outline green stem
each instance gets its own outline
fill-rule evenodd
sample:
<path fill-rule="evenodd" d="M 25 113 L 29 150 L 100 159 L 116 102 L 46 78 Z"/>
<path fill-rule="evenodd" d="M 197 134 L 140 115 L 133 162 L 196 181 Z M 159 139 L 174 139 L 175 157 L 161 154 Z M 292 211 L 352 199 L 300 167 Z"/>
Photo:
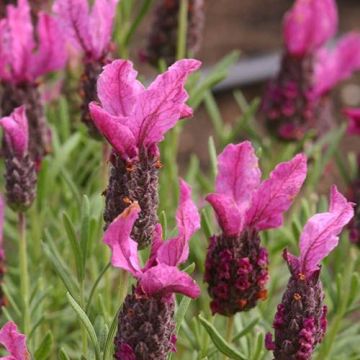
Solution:
<path fill-rule="evenodd" d="M 123 270 L 121 270 L 120 279 L 120 290 L 119 297 L 121 306 L 127 294 L 128 290 L 129 276 L 127 271 Z"/>
<path fill-rule="evenodd" d="M 30 316 L 29 299 L 29 281 L 27 245 L 26 232 L 26 220 L 24 212 L 19 212 L 18 216 L 19 234 L 19 256 L 20 276 L 21 292 L 23 303 L 23 330 L 25 335 L 29 335 L 30 331 L 30 325 L 31 321 Z"/>
<path fill-rule="evenodd" d="M 186 54 L 187 36 L 188 4 L 188 0 L 181 0 L 180 5 L 178 21 L 178 27 L 177 48 L 177 58 L 178 60 L 184 58 L 185 58 Z"/>
<path fill-rule="evenodd" d="M 234 316 L 231 316 L 227 318 L 226 330 L 226 334 L 225 339 L 230 345 L 232 341 L 232 337 L 234 325 Z M 226 356 L 224 356 L 224 360 L 228 359 L 228 357 Z"/>
<path fill-rule="evenodd" d="M 87 357 L 88 346 L 87 339 L 87 331 L 84 325 L 82 323 L 81 327 L 82 343 L 82 348 L 83 354 Z M 82 278 L 80 286 L 80 304 L 82 309 L 85 309 L 85 290 L 84 281 Z"/>

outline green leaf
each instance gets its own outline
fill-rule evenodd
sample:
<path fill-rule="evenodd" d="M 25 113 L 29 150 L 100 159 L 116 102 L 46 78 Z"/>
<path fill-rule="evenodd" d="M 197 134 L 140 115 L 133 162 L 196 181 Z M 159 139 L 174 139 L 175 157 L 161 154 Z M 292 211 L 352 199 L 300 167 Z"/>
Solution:
<path fill-rule="evenodd" d="M 70 273 L 60 255 L 57 251 L 49 236 L 46 236 L 49 244 L 43 243 L 43 247 L 44 253 L 63 282 L 66 288 L 71 294 L 72 296 L 76 298 L 79 291 L 79 287 L 76 281 Z"/>
<path fill-rule="evenodd" d="M 201 324 L 205 329 L 209 335 L 212 341 L 218 350 L 225 355 L 231 359 L 240 360 L 245 360 L 245 357 L 223 338 L 216 329 L 215 326 L 208 321 L 201 315 L 198 316 L 198 317 Z"/>
<path fill-rule="evenodd" d="M 104 348 L 103 355 L 103 360 L 108 360 L 112 359 L 112 355 L 110 355 L 110 352 L 113 341 L 117 327 L 118 323 L 118 315 L 120 311 L 121 307 L 120 307 L 114 316 L 108 333 Z"/>
<path fill-rule="evenodd" d="M 84 275 L 83 276 L 82 258 L 80 246 L 76 233 L 74 226 L 67 213 L 63 213 L 63 222 L 66 233 L 70 243 L 75 260 L 76 267 L 79 280 L 82 280 Z"/>
<path fill-rule="evenodd" d="M 196 265 L 194 262 L 192 263 L 182 270 L 184 272 L 185 272 L 190 275 L 191 274 L 194 272 Z"/>
<path fill-rule="evenodd" d="M 82 215 L 81 229 L 80 240 L 80 245 L 82 260 L 82 273 L 84 276 L 85 272 L 86 263 L 88 256 L 89 234 L 90 212 L 90 206 L 88 198 L 85 194 L 83 198 Z"/>
<path fill-rule="evenodd" d="M 210 135 L 208 142 L 208 146 L 210 158 L 211 168 L 211 172 L 214 180 L 217 174 L 217 153 L 216 148 L 213 137 L 211 136 Z"/>
<path fill-rule="evenodd" d="M 65 350 L 62 348 L 61 348 L 58 355 L 59 356 L 59 360 L 70 360 L 70 358 L 67 354 Z"/>
<path fill-rule="evenodd" d="M 180 329 L 186 313 L 189 306 L 191 302 L 191 298 L 184 296 L 183 296 L 176 312 L 175 319 L 176 317 L 176 333 L 178 333 L 179 329 Z"/>
<path fill-rule="evenodd" d="M 69 292 L 66 295 L 71 306 L 76 313 L 79 318 L 79 319 L 84 326 L 94 347 L 95 352 L 95 356 L 97 360 L 100 360 L 100 349 L 97 337 L 94 329 L 89 319 L 86 314 L 80 306 L 71 295 Z"/>
<path fill-rule="evenodd" d="M 213 234 L 212 228 L 211 225 L 206 209 L 202 209 L 201 212 L 201 228 L 203 231 L 207 239 L 209 239 Z"/>
<path fill-rule="evenodd" d="M 51 333 L 49 332 L 48 332 L 43 339 L 41 343 L 35 352 L 34 356 L 35 360 L 44 360 L 48 358 L 50 354 L 53 342 L 53 337 Z"/>

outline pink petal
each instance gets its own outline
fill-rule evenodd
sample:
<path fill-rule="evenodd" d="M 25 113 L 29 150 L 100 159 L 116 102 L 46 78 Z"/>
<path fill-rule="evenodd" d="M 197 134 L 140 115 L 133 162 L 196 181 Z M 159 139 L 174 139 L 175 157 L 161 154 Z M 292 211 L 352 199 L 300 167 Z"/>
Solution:
<path fill-rule="evenodd" d="M 149 269 L 140 276 L 139 283 L 144 292 L 149 295 L 170 295 L 173 293 L 180 293 L 192 298 L 197 298 L 200 294 L 200 289 L 193 279 L 186 273 L 181 271 L 175 267 L 162 264 L 156 266 Z"/>
<path fill-rule="evenodd" d="M 247 214 L 247 222 L 248 226 L 254 227 L 258 230 L 274 228 L 281 226 L 283 222 L 283 213 L 288 210 L 291 205 L 293 200 L 300 190 L 306 176 L 307 168 L 307 160 L 305 154 L 298 154 L 291 160 L 277 165 L 270 175 L 269 179 L 262 183 L 254 196 L 252 204 Z"/>
<path fill-rule="evenodd" d="M 348 129 L 347 130 L 349 135 L 360 135 L 360 108 L 348 108 L 343 111 L 344 114 L 348 117 L 349 121 Z"/>
<path fill-rule="evenodd" d="M 5 81 L 9 82 L 13 80 L 11 74 L 11 67 L 8 65 L 12 63 L 12 54 L 11 47 L 9 43 L 10 37 L 11 39 L 11 35 L 6 18 L 0 20 L 0 78 Z"/>
<path fill-rule="evenodd" d="M 90 28 L 91 29 L 92 47 L 94 53 L 97 58 L 100 58 L 103 54 L 108 52 L 111 39 L 114 20 L 116 13 L 116 7 L 119 0 L 96 0 L 91 11 L 89 22 Z"/>
<path fill-rule="evenodd" d="M 180 180 L 180 204 L 176 216 L 179 232 L 178 236 L 163 243 L 159 248 L 157 252 L 157 257 L 158 263 L 173 266 L 180 264 L 186 261 L 189 255 L 189 241 L 191 237 L 200 227 L 200 217 L 196 206 L 191 197 L 191 188 L 184 180 Z"/>
<path fill-rule="evenodd" d="M 114 267 L 118 267 L 131 273 L 136 277 L 140 275 L 141 269 L 137 252 L 137 244 L 130 236 L 133 226 L 138 217 L 140 210 L 138 203 L 134 202 L 117 217 L 109 226 L 105 232 L 103 241 L 110 247 L 112 254 L 111 262 Z"/>
<path fill-rule="evenodd" d="M 183 115 L 189 113 L 188 108 L 183 106 L 188 97 L 188 95 L 184 87 L 185 82 L 189 74 L 198 69 L 202 65 L 200 61 L 189 59 L 179 60 L 165 72 L 157 77 L 147 90 L 139 94 L 134 113 L 134 122 L 129 124 L 137 139 L 139 148 L 141 146 L 148 147 L 163 140 L 165 133 L 174 126 Z"/>
<path fill-rule="evenodd" d="M 49 72 L 62 69 L 65 65 L 67 60 L 67 54 L 65 48 L 65 40 L 56 20 L 52 17 L 44 13 L 40 13 L 38 18 L 37 31 L 38 35 L 39 47 L 33 57 L 31 63 L 31 72 L 34 79 Z"/>
<path fill-rule="evenodd" d="M 28 79 L 28 65 L 30 61 L 32 52 L 35 45 L 33 35 L 33 28 L 30 13 L 30 8 L 27 0 L 18 0 L 18 7 L 12 6 L 8 6 L 7 16 L 8 36 L 9 36 L 8 43 L 10 56 L 8 66 L 12 67 L 13 75 L 17 81 L 31 80 L 33 79 Z"/>
<path fill-rule="evenodd" d="M 318 51 L 316 55 L 315 78 L 314 82 L 315 86 L 315 95 L 320 96 L 331 90 L 333 88 L 340 82 L 348 78 L 356 71 L 360 70 L 360 33 L 353 32 L 342 37 L 338 42 L 335 48 L 331 49 L 323 48 Z"/>
<path fill-rule="evenodd" d="M 258 165 L 258 161 L 254 149 L 249 141 L 245 141 L 237 145 L 229 144 L 218 157 L 218 175 L 216 179 L 216 193 L 224 194 L 232 197 L 239 207 L 245 211 L 249 206 L 253 196 L 253 194 L 260 184 L 261 176 L 261 172 Z"/>
<path fill-rule="evenodd" d="M 136 141 L 132 133 L 126 125 L 127 119 L 120 116 L 114 116 L 108 113 L 99 106 L 92 102 L 89 106 L 91 117 L 95 125 L 98 129 L 105 137 L 108 141 L 124 159 L 131 159 L 137 155 Z"/>
<path fill-rule="evenodd" d="M 73 45 L 87 53 L 92 55 L 92 47 L 91 32 L 89 28 L 89 11 L 88 0 L 56 0 L 54 4 L 53 9 L 59 20 L 61 27 L 66 34 Z"/>
<path fill-rule="evenodd" d="M 97 94 L 102 106 L 109 114 L 119 116 L 128 116 L 132 115 L 133 109 L 138 96 L 144 89 L 143 85 L 136 79 L 137 75 L 137 71 L 134 70 L 132 62 L 125 60 L 116 60 L 105 66 L 103 71 L 99 77 L 97 83 Z"/>
<path fill-rule="evenodd" d="M 304 55 L 317 49 L 321 46 L 336 33 L 338 21 L 338 17 L 336 3 L 334 0 L 296 0 L 295 4 L 286 14 L 284 18 L 284 39 L 288 52 L 293 55 Z"/>
<path fill-rule="evenodd" d="M 338 244 L 339 239 L 338 236 L 342 230 L 343 227 L 350 221 L 354 214 L 353 204 L 347 201 L 345 197 L 337 190 L 336 186 L 333 186 L 331 190 L 329 212 L 317 214 L 311 217 L 305 225 L 300 238 L 300 264 L 302 273 L 308 276 L 318 269 L 321 260 L 327 256 Z"/>
<path fill-rule="evenodd" d="M 287 263 L 292 273 L 297 275 L 300 271 L 300 263 L 298 258 L 290 253 L 286 248 L 283 253 L 283 257 L 284 259 Z"/>
<path fill-rule="evenodd" d="M 240 210 L 232 197 L 226 195 L 218 194 L 213 193 L 208 195 L 206 199 L 212 206 L 216 214 L 218 222 L 221 228 L 226 235 L 231 236 L 235 236 L 241 233 L 244 227 L 244 214 Z"/>
<path fill-rule="evenodd" d="M 20 157 L 24 156 L 27 151 L 28 147 L 28 122 L 25 110 L 25 106 L 20 106 L 14 110 L 10 116 L 4 117 L 0 120 L 0 126 L 4 128 L 6 141 L 10 146 Z"/>
<path fill-rule="evenodd" d="M 3 345 L 10 354 L 10 356 L 1 357 L 0 359 L 7 360 L 30 360 L 30 356 L 27 349 L 26 344 L 26 336 L 20 333 L 19 334 L 16 324 L 10 321 L 1 328 L 0 333 L 0 344 Z"/>

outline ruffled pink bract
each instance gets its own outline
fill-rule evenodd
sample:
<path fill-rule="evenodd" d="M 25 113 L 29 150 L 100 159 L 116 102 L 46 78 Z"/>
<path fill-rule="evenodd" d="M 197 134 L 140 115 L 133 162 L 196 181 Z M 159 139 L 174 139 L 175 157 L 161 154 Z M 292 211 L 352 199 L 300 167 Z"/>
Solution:
<path fill-rule="evenodd" d="M 91 10 L 89 8 L 88 0 L 56 0 L 53 8 L 59 19 L 63 28 L 72 44 L 77 48 L 82 50 L 88 60 L 99 60 L 109 52 L 110 48 L 111 39 L 118 0 L 95 0 Z"/>
<path fill-rule="evenodd" d="M 63 69 L 67 60 L 64 39 L 61 29 L 55 19 L 51 16 L 42 12 L 39 13 L 36 34 L 32 22 L 30 14 L 30 8 L 27 0 L 19 0 L 17 6 L 7 5 L 7 17 L 0 21 L 0 77 L 2 80 L 16 84 L 24 82 L 35 82 L 37 78 L 52 71 Z"/>
<path fill-rule="evenodd" d="M 13 111 L 9 116 L 4 117 L 0 119 L 0 126 L 4 129 L 5 135 L 5 140 L 12 151 L 14 151 L 18 156 L 23 157 L 27 153 L 28 147 L 28 139 L 29 135 L 28 128 L 28 120 L 26 116 L 25 106 L 20 106 Z"/>
<path fill-rule="evenodd" d="M 131 62 L 126 60 L 116 60 L 105 67 L 98 80 L 98 96 L 101 106 L 93 102 L 90 106 L 90 112 L 94 123 L 120 156 L 127 160 L 136 157 L 141 149 L 151 149 L 164 139 L 164 134 L 176 124 L 179 119 L 190 116 L 192 113 L 190 108 L 185 103 L 189 96 L 184 87 L 188 75 L 199 68 L 201 63 L 197 60 L 185 59 L 176 62 L 167 71 L 159 75 L 147 89 L 136 79 L 137 74 Z"/>
<path fill-rule="evenodd" d="M 246 141 L 237 145 L 229 144 L 218 157 L 218 175 L 216 181 L 216 192 L 207 196 L 207 200 L 215 210 L 220 226 L 227 236 L 239 235 L 246 227 L 262 230 L 276 228 L 283 224 L 283 213 L 288 210 L 293 200 L 298 193 L 305 179 L 307 170 L 305 155 L 301 154 L 295 156 L 292 160 L 279 164 L 270 175 L 269 179 L 261 182 L 261 172 L 258 166 L 258 160 L 250 142 Z"/>
<path fill-rule="evenodd" d="M 0 358 L 0 360 L 30 360 L 30 356 L 26 346 L 26 337 L 18 331 L 16 324 L 10 321 L 1 328 L 0 333 L 0 344 L 4 346 L 9 353 L 9 355 Z"/>
<path fill-rule="evenodd" d="M 146 265 L 142 269 L 141 267 L 137 251 L 137 244 L 130 236 L 132 228 L 138 216 L 140 209 L 136 202 L 132 204 L 110 224 L 104 235 L 104 243 L 108 245 L 112 252 L 112 257 L 111 261 L 113 266 L 126 270 L 136 277 L 141 288 L 146 294 L 151 295 L 159 294 L 166 295 L 177 292 L 193 298 L 197 297 L 200 293 L 200 289 L 188 274 L 180 271 L 177 266 L 187 260 L 189 253 L 189 241 L 191 237 L 200 227 L 200 218 L 195 205 L 191 199 L 191 189 L 182 179 L 180 182 L 180 202 L 177 214 L 178 235 L 170 240 L 162 241 L 161 226 L 158 225 L 154 234 L 150 256 Z"/>

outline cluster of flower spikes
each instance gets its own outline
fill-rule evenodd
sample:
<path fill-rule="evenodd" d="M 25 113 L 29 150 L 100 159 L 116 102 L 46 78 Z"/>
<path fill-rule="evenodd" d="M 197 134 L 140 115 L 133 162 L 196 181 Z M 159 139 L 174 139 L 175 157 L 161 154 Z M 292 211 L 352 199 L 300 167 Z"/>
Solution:
<path fill-rule="evenodd" d="M 3 152 L 5 159 L 5 166 L 6 170 L 5 175 L 7 204 L 16 211 L 24 211 L 30 207 L 36 195 L 36 191 L 37 171 L 35 161 L 30 157 L 29 144 L 29 136 L 28 121 L 25 110 L 25 105 L 15 109 L 11 115 L 0 119 L 0 126 L 4 129 Z"/>
<path fill-rule="evenodd" d="M 180 293 L 195 299 L 200 293 L 200 289 L 188 274 L 179 270 L 177 266 L 187 260 L 189 253 L 189 241 L 191 237 L 200 227 L 200 218 L 196 207 L 191 198 L 191 188 L 181 179 L 180 184 L 180 202 L 176 217 L 178 229 L 178 236 L 163 242 L 161 225 L 157 224 L 153 237 L 150 255 L 146 265 L 141 268 L 137 252 L 138 247 L 136 242 L 131 238 L 131 230 L 139 214 L 140 210 L 138 203 L 134 202 L 110 224 L 104 235 L 104 241 L 110 248 L 112 252 L 111 265 L 129 272 L 136 278 L 137 282 L 132 291 L 126 298 L 118 319 L 118 330 L 115 339 L 115 349 L 114 358 L 118 360 L 165 360 L 171 351 L 176 351 L 176 342 L 174 312 L 174 293 Z"/>
<path fill-rule="evenodd" d="M 265 117 L 266 125 L 273 134 L 282 139 L 291 141 L 301 139 L 311 130 L 315 136 L 322 134 L 332 126 L 335 120 L 333 116 L 333 106 L 330 95 L 331 90 L 341 81 L 351 76 L 353 72 L 360 69 L 360 34 L 351 33 L 341 37 L 335 47 L 331 49 L 325 48 L 325 44 L 337 31 L 338 16 L 335 0 L 296 0 L 295 4 L 286 14 L 284 18 L 284 31 L 285 50 L 278 76 L 268 84 L 262 103 L 262 111 Z"/>
<path fill-rule="evenodd" d="M 161 165 L 157 143 L 163 140 L 164 134 L 176 124 L 179 119 L 192 116 L 192 109 L 185 104 L 188 95 L 184 88 L 184 84 L 189 74 L 200 67 L 200 62 L 196 60 L 185 59 L 177 62 L 166 71 L 158 76 L 147 89 L 136 78 L 137 74 L 130 61 L 116 60 L 105 66 L 97 82 L 97 91 L 101 107 L 93 101 L 90 105 L 90 111 L 94 124 L 112 146 L 113 150 L 110 158 L 111 164 L 111 170 L 108 187 L 105 192 L 106 201 L 104 215 L 106 227 L 132 202 L 137 201 L 141 209 L 141 213 L 132 231 L 132 236 L 137 242 L 140 250 L 150 244 L 157 221 L 158 193 L 158 172 Z"/>
<path fill-rule="evenodd" d="M 27 0 L 18 0 L 18 6 L 8 5 L 6 18 L 0 20 L 0 77 L 1 81 L 0 100 L 0 107 L 2 116 L 7 116 L 17 107 L 25 105 L 29 123 L 30 140 L 29 145 L 29 155 L 39 166 L 44 155 L 51 150 L 51 134 L 44 115 L 44 111 L 38 86 L 40 77 L 52 71 L 62 69 L 65 65 L 67 58 L 63 36 L 55 19 L 42 11 L 39 12 L 35 32 L 31 17 L 31 11 Z"/>
<path fill-rule="evenodd" d="M 1 359 L 8 360 L 30 360 L 31 358 L 26 345 L 26 339 L 25 335 L 19 332 L 15 323 L 9 320 L 0 330 L 0 344 L 7 350 L 9 354 L 4 357 L 1 357 Z"/>
<path fill-rule="evenodd" d="M 289 161 L 279 164 L 270 175 L 269 179 L 261 182 L 261 173 L 255 151 L 250 142 L 246 141 L 237 145 L 229 144 L 218 157 L 218 174 L 216 180 L 215 193 L 208 195 L 206 199 L 215 210 L 222 234 L 211 237 L 206 259 L 205 280 L 208 285 L 208 292 L 212 299 L 211 304 L 212 312 L 230 316 L 240 311 L 245 311 L 254 307 L 259 299 L 265 299 L 267 294 L 265 287 L 268 279 L 268 257 L 267 250 L 260 246 L 259 231 L 279 227 L 283 221 L 283 214 L 291 205 L 292 201 L 299 191 L 306 176 L 306 156 L 299 154 Z"/>
<path fill-rule="evenodd" d="M 310 360 L 317 344 L 322 341 L 326 330 L 327 320 L 326 321 L 327 307 L 323 305 L 324 295 L 319 277 L 320 273 L 320 262 L 325 257 L 337 246 L 339 240 L 338 236 L 343 228 L 353 217 L 353 204 L 347 201 L 337 190 L 334 185 L 331 190 L 329 212 L 316 214 L 306 223 L 300 238 L 300 256 L 298 258 L 284 250 L 284 258 L 288 264 L 291 275 L 286 290 L 278 307 L 273 324 L 275 331 L 275 338 L 273 342 L 271 333 L 266 334 L 265 346 L 273 352 L 275 360 Z"/>
<path fill-rule="evenodd" d="M 147 46 L 145 51 L 140 53 L 140 58 L 156 67 L 158 66 L 160 60 L 164 60 L 167 65 L 171 65 L 176 59 L 177 48 L 176 47 L 178 35 L 178 20 L 181 0 L 160 0 L 154 12 L 154 19 L 149 36 L 147 40 Z M 188 23 L 187 32 L 187 41 L 186 46 L 188 51 L 193 55 L 199 50 L 201 43 L 202 33 L 204 22 L 204 0 L 189 0 L 188 5 L 188 12 L 187 19 Z"/>
<path fill-rule="evenodd" d="M 81 51 L 83 55 L 84 71 L 81 77 L 80 86 L 80 92 L 82 99 L 82 121 L 87 127 L 91 136 L 100 140 L 101 136 L 92 122 L 89 112 L 89 103 L 98 99 L 96 87 L 97 79 L 102 70 L 103 66 L 111 61 L 111 52 L 112 48 L 111 39 L 118 0 L 95 0 L 90 11 L 88 0 L 56 0 L 54 4 L 53 9 L 64 29 L 70 42 L 76 49 Z"/>
<path fill-rule="evenodd" d="M 350 185 L 348 193 L 348 198 L 356 204 L 355 209 L 355 216 L 351 221 L 348 226 L 350 231 L 349 236 L 351 242 L 359 246 L 360 246 L 360 151 L 357 155 L 357 170 L 355 176 Z M 349 120 L 348 133 L 349 135 L 360 136 L 360 108 L 350 108 L 343 111 Z"/>

